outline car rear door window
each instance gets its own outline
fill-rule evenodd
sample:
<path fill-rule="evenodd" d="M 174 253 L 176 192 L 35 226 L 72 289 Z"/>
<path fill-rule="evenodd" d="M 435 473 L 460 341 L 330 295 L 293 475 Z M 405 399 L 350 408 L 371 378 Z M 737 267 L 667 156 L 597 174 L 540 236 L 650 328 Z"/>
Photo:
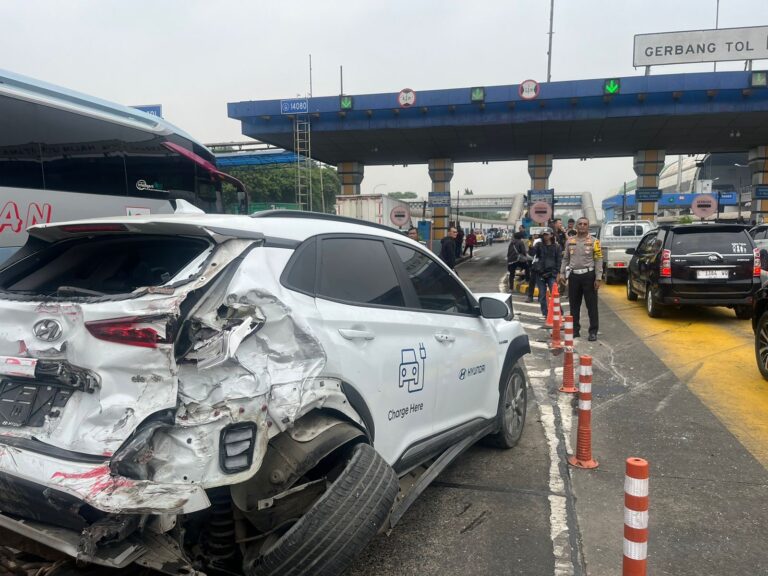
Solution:
<path fill-rule="evenodd" d="M 166 284 L 211 245 L 209 240 L 171 236 L 136 236 L 97 236 L 56 243 L 6 268 L 0 275 L 0 289 L 21 294 L 91 296 L 128 293 L 138 288 Z"/>
<path fill-rule="evenodd" d="M 396 251 L 415 290 L 421 308 L 425 310 L 467 314 L 473 313 L 473 308 L 466 290 L 441 266 L 435 261 L 424 253 L 400 244 L 395 244 Z"/>
<path fill-rule="evenodd" d="M 671 251 L 673 255 L 681 255 L 705 252 L 716 252 L 722 254 L 751 254 L 753 246 L 746 231 L 714 230 L 703 231 L 699 230 L 676 230 L 671 245 Z"/>
<path fill-rule="evenodd" d="M 340 301 L 366 305 L 405 307 L 404 297 L 393 266 L 383 241 L 353 237 L 343 238 L 323 238 L 321 245 L 321 261 L 318 286 L 318 296 Z"/>

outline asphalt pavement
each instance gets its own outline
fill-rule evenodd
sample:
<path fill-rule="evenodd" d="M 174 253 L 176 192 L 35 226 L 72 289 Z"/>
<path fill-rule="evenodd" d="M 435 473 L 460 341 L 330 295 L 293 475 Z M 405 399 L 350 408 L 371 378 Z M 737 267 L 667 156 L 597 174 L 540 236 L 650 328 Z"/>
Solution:
<path fill-rule="evenodd" d="M 378 536 L 348 574 L 360 575 L 420 574 L 429 575 L 504 574 L 613 576 L 621 573 L 624 511 L 623 498 L 625 458 L 645 457 L 651 468 L 648 574 L 684 576 L 693 575 L 768 574 L 768 467 L 768 386 L 759 376 L 750 355 L 750 323 L 738 320 L 726 309 L 674 309 L 664 320 L 648 319 L 640 303 L 626 301 L 623 286 L 604 286 L 600 293 L 600 332 L 596 343 L 577 338 L 574 352 L 593 356 L 593 417 L 592 452 L 600 467 L 591 471 L 569 468 L 564 459 L 576 444 L 576 397 L 557 392 L 562 380 L 562 356 L 554 356 L 547 347 L 549 337 L 536 304 L 526 304 L 522 295 L 513 295 L 515 310 L 531 339 L 533 351 L 526 361 L 531 383 L 528 420 L 521 443 L 512 451 L 498 451 L 478 446 L 467 452 L 426 491 L 391 534 Z M 477 249 L 475 256 L 456 267 L 460 277 L 475 291 L 505 290 L 504 244 Z"/>

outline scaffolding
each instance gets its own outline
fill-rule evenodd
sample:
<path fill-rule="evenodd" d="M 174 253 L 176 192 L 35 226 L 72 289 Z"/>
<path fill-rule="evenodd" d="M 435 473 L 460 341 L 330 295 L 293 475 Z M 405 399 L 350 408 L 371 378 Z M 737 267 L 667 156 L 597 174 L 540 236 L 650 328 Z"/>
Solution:
<path fill-rule="evenodd" d="M 294 150 L 297 157 L 296 166 L 296 202 L 299 206 L 301 210 L 312 210 L 312 177 L 311 138 L 311 128 L 309 114 L 299 114 L 294 117 Z"/>

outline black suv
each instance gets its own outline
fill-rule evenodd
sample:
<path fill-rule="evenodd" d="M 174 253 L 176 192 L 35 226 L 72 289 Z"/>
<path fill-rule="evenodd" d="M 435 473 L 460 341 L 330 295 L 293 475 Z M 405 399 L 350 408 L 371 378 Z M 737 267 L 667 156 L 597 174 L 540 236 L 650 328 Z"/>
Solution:
<path fill-rule="evenodd" d="M 760 256 L 754 242 L 744 226 L 733 224 L 684 224 L 678 225 L 663 225 L 643 236 L 636 248 L 626 250 L 632 257 L 629 266 L 627 282 L 627 300 L 637 300 L 639 294 L 644 296 L 649 317 L 659 317 L 666 305 L 731 306 L 739 319 L 751 319 L 754 295 L 760 287 Z"/>

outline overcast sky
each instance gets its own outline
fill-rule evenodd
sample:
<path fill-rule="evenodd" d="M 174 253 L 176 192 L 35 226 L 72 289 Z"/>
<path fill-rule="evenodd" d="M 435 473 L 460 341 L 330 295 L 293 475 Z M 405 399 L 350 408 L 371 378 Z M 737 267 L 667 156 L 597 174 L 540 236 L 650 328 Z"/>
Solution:
<path fill-rule="evenodd" d="M 395 92 L 405 87 L 417 90 L 514 84 L 528 78 L 546 81 L 550 0 L 397 0 L 293 1 L 223 0 L 0 0 L 0 67 L 123 104 L 162 104 L 165 118 L 204 142 L 243 141 L 239 122 L 227 118 L 226 102 L 297 97 L 309 92 L 309 53 L 313 63 L 313 96 L 339 94 L 339 66 L 343 66 L 345 94 Z M 552 81 L 644 74 L 632 67 L 633 34 L 715 28 L 717 0 L 555 0 Z M 560 192 L 591 190 L 598 201 L 616 191 L 623 181 L 634 177 L 631 158 L 594 160 L 555 160 L 550 185 Z M 477 194 L 504 194 L 526 191 L 530 184 L 525 162 L 499 162 L 490 164 L 456 164 L 452 190 L 471 188 Z M 407 167 L 367 167 L 362 192 L 408 190 L 424 194 L 430 187 L 426 166 L 414 165 Z M 720 0 L 719 27 L 768 25 L 768 0 Z M 658 67 L 654 74 L 712 70 L 710 64 Z M 743 70 L 743 62 L 717 64 L 719 70 Z M 765 60 L 754 65 L 768 67 Z"/>

